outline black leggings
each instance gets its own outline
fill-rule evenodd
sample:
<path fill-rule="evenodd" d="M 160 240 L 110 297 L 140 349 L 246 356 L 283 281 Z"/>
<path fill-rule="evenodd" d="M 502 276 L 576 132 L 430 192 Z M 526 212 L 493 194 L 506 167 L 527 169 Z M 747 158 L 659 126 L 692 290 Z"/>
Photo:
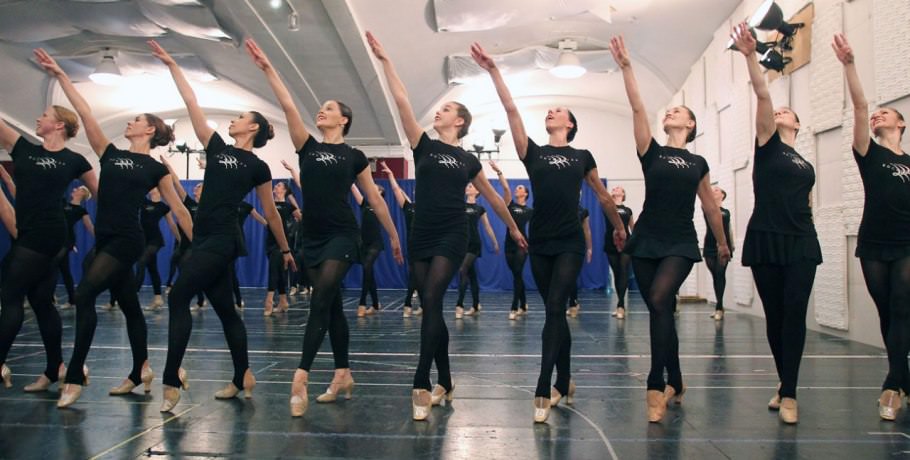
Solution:
<path fill-rule="evenodd" d="M 161 280 L 157 264 L 157 255 L 162 246 L 156 245 L 147 245 L 144 250 L 142 255 L 137 263 L 136 272 L 136 290 L 140 290 L 144 282 L 146 269 L 148 270 L 154 295 L 161 295 Z"/>
<path fill-rule="evenodd" d="M 879 313 L 881 333 L 887 351 L 889 371 L 881 389 L 900 390 L 910 394 L 910 374 L 907 357 L 910 352 L 910 256 L 889 262 L 860 259 L 866 285 Z"/>
<path fill-rule="evenodd" d="M 452 389 L 452 382 L 448 352 L 449 335 L 444 319 L 442 310 L 444 295 L 456 271 L 457 263 L 451 259 L 443 256 L 435 256 L 426 259 L 414 261 L 413 266 L 423 312 L 421 323 L 421 339 L 419 361 L 414 377 L 413 388 L 431 390 L 430 377 L 431 364 L 436 363 L 438 379 L 438 384 L 448 391 Z"/>
<path fill-rule="evenodd" d="M 805 343 L 808 302 L 812 289 L 817 267 L 816 263 L 811 261 L 801 261 L 787 265 L 756 265 L 751 267 L 757 290 L 762 302 L 766 318 L 767 335 L 781 385 L 779 392 L 780 397 L 796 398 L 796 392 L 800 363 Z"/>
<path fill-rule="evenodd" d="M 170 265 L 168 278 L 166 284 L 170 288 L 172 285 L 172 281 L 175 277 L 178 271 L 178 269 L 188 257 L 191 251 L 190 248 L 180 246 L 178 242 L 171 257 L 169 264 Z M 204 303 L 204 298 L 203 291 L 200 290 L 196 295 L 197 299 L 197 305 L 202 306 Z"/>
<path fill-rule="evenodd" d="M 629 266 L 631 262 L 631 256 L 627 254 L 615 253 L 607 253 L 608 261 L 613 274 L 614 287 L 617 297 L 617 308 L 625 308 L 625 299 L 628 287 L 629 271 Z"/>
<path fill-rule="evenodd" d="M 413 263 L 409 261 L 408 264 L 408 281 L 406 297 L 405 296 L 404 305 L 406 307 L 412 307 L 412 302 L 413 296 L 416 290 L 417 290 L 416 279 L 414 271 Z"/>
<path fill-rule="evenodd" d="M 564 253 L 556 255 L 531 255 L 531 270 L 546 307 L 546 318 L 542 333 L 542 344 L 541 367 L 534 397 L 549 397 L 552 374 L 555 365 L 557 372 L 555 387 L 562 395 L 567 395 L 571 376 L 570 366 L 571 336 L 566 317 L 566 306 L 569 294 L 575 285 L 582 267 L 583 255 L 575 253 Z"/>
<path fill-rule="evenodd" d="M 363 280 L 359 302 L 359 305 L 366 305 L 366 301 L 367 293 L 369 293 L 372 302 L 372 306 L 375 310 L 379 308 L 378 294 L 374 271 L 374 264 L 380 253 L 381 249 L 377 247 L 368 247 L 365 252 L 362 260 L 363 270 Z"/>
<path fill-rule="evenodd" d="M 475 264 L 478 255 L 470 252 L 465 255 L 459 270 L 459 284 L 457 306 L 463 306 L 464 299 L 469 282 L 471 287 L 472 297 L 472 306 L 476 309 L 479 305 L 479 284 Z"/>
<path fill-rule="evenodd" d="M 714 289 L 716 300 L 715 310 L 724 310 L 723 303 L 724 295 L 726 284 L 726 271 L 728 264 L 719 265 L 717 256 L 703 256 L 707 267 L 712 276 Z"/>
<path fill-rule="evenodd" d="M 513 297 L 511 307 L 511 311 L 517 311 L 519 307 L 525 309 L 527 305 L 526 292 L 523 277 L 523 271 L 525 263 L 527 259 L 527 253 L 522 251 L 506 252 L 506 259 L 508 267 L 512 274 L 513 278 Z"/>
<path fill-rule="evenodd" d="M 316 268 L 308 268 L 308 275 L 314 284 L 310 304 L 310 311 L 304 335 L 301 358 L 298 368 L 309 372 L 316 355 L 327 333 L 332 347 L 335 369 L 350 369 L 349 358 L 349 329 L 343 310 L 341 283 L 351 266 L 350 262 L 330 259 L 322 262 Z"/>
<path fill-rule="evenodd" d="M 284 267 L 283 256 L 280 250 L 276 247 L 269 250 L 268 255 L 269 272 L 268 273 L 268 291 L 273 292 L 277 291 L 279 295 L 283 295 L 287 293 L 287 272 Z"/>
<path fill-rule="evenodd" d="M 71 249 L 67 248 L 66 251 L 60 261 L 59 266 L 60 273 L 62 277 L 67 294 L 69 304 L 75 304 L 75 287 L 71 269 L 70 266 L 70 259 Z"/>
<path fill-rule="evenodd" d="M 296 286 L 300 289 L 308 287 L 311 285 L 307 271 L 304 267 L 306 267 L 303 250 L 299 250 L 294 253 L 295 263 L 300 269 L 295 272 L 291 272 L 290 276 L 293 281 L 292 285 Z"/>
<path fill-rule="evenodd" d="M 639 288 L 650 314 L 650 343 L 652 356 L 650 369 L 647 381 L 647 390 L 664 391 L 667 384 L 673 387 L 678 394 L 682 392 L 682 377 L 679 359 L 679 347 L 674 314 L 676 306 L 676 296 L 680 287 L 688 275 L 694 263 L 692 260 L 676 256 L 670 256 L 660 259 L 654 259 L 633 257 L 632 262 Z M 667 381 L 664 380 L 664 369 L 667 373 Z"/>
<path fill-rule="evenodd" d="M 236 267 L 237 261 L 231 263 L 228 268 L 230 272 L 229 276 L 231 280 L 232 287 L 234 299 L 234 304 L 238 306 L 241 305 L 242 299 Z"/>
<path fill-rule="evenodd" d="M 65 379 L 66 383 L 83 385 L 84 380 L 83 367 L 92 343 L 97 324 L 95 305 L 97 298 L 103 291 L 110 289 L 113 296 L 117 301 L 124 315 L 133 359 L 133 366 L 128 378 L 137 385 L 141 383 L 141 370 L 144 363 L 148 358 L 147 343 L 147 328 L 135 288 L 135 279 L 131 264 L 124 263 L 103 250 L 93 251 L 85 258 L 89 259 L 86 270 L 76 290 L 76 328 L 74 348 Z"/>
<path fill-rule="evenodd" d="M 24 317 L 23 303 L 26 296 L 35 314 L 46 353 L 46 363 L 45 376 L 53 382 L 58 381 L 58 369 L 62 361 L 62 324 L 59 314 L 53 304 L 53 293 L 57 277 L 58 259 L 63 257 L 63 251 L 56 257 L 51 257 L 39 252 L 19 246 L 14 243 L 2 261 L 2 281 L 0 281 L 0 364 L 5 363 L 12 344 L 23 323 Z"/>
<path fill-rule="evenodd" d="M 192 319 L 189 309 L 192 298 L 200 289 L 205 292 L 221 322 L 234 366 L 233 384 L 239 389 L 243 389 L 243 375 L 249 367 L 246 327 L 234 308 L 231 285 L 232 281 L 229 267 L 235 263 L 235 257 L 207 251 L 196 250 L 190 252 L 180 267 L 180 273 L 168 297 L 169 309 L 169 319 L 167 359 L 163 376 L 163 384 L 178 388 L 181 384 L 178 374 L 189 340 L 192 329 Z"/>

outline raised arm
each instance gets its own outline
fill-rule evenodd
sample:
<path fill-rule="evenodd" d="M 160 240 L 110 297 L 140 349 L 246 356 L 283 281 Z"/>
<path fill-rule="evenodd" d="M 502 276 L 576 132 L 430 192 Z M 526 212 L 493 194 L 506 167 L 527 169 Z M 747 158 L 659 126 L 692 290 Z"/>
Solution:
<path fill-rule="evenodd" d="M 512 200 L 512 193 L 508 182 L 501 170 L 498 166 L 495 161 L 489 159 L 489 164 L 494 171 L 497 175 L 498 179 L 503 190 L 501 195 L 504 202 L 507 206 Z"/>
<path fill-rule="evenodd" d="M 6 186 L 12 198 L 16 199 L 16 187 L 15 183 L 4 166 L 0 165 L 0 178 Z"/>
<path fill-rule="evenodd" d="M 586 263 L 590 264 L 592 260 L 593 250 L 593 245 L 590 224 L 590 216 L 586 216 L 582 222 L 582 227 L 585 241 L 586 253 L 585 257 Z"/>
<path fill-rule="evenodd" d="M 75 87 L 68 76 L 49 54 L 44 49 L 38 48 L 34 50 L 34 55 L 39 65 L 52 76 L 56 78 L 60 85 L 64 93 L 80 117 L 85 128 L 86 135 L 93 150 L 98 156 L 102 156 L 110 141 L 104 134 L 99 124 L 93 115 L 89 105 Z"/>
<path fill-rule="evenodd" d="M 853 137 L 853 147 L 862 157 L 867 154 L 870 143 L 870 137 L 868 125 L 869 112 L 868 106 L 855 64 L 853 51 L 844 34 L 839 33 L 834 36 L 832 46 L 839 61 L 843 64 L 845 76 L 853 105 L 854 116 Z"/>
<path fill-rule="evenodd" d="M 731 36 L 737 49 L 745 58 L 752 87 L 757 99 L 756 116 L 756 138 L 759 146 L 765 145 L 777 129 L 775 124 L 773 104 L 765 77 L 760 68 L 756 55 L 757 42 L 753 32 L 745 22 L 734 27 Z"/>
<path fill-rule="evenodd" d="M 500 220 L 506 224 L 512 238 L 523 251 L 527 250 L 527 242 L 521 233 L 503 201 L 490 184 L 482 170 L 481 169 L 471 182 L 484 198 L 488 201 Z"/>
<path fill-rule="evenodd" d="M 650 144 L 652 137 L 645 105 L 642 100 L 638 84 L 633 71 L 629 55 L 622 36 L 614 36 L 610 42 L 610 50 L 616 63 L 621 70 L 628 99 L 633 112 L 633 128 L 637 151 L 639 156 L 643 156 L 647 150 Z"/>
<path fill-rule="evenodd" d="M 307 141 L 310 135 L 296 106 L 290 93 L 278 74 L 265 54 L 251 38 L 247 38 L 245 42 L 246 50 L 257 67 L 265 73 L 266 79 L 271 87 L 285 115 L 292 141 L 295 151 L 299 151 Z"/>
<path fill-rule="evenodd" d="M 6 196 L 7 195 L 0 190 L 0 219 L 13 240 L 18 238 L 18 232 L 16 223 L 15 212 L 13 207 Z"/>
<path fill-rule="evenodd" d="M 488 72 L 493 80 L 494 86 L 507 115 L 514 144 L 519 158 L 523 160 L 527 154 L 528 138 L 519 112 L 513 100 L 509 90 L 495 62 L 486 52 L 479 43 L 476 42 L 471 45 L 471 56 L 479 66 Z"/>
<path fill-rule="evenodd" d="M 176 222 L 190 241 L 193 239 L 193 224 L 191 215 L 184 205 L 182 199 L 176 190 L 173 181 L 167 176 L 160 179 L 158 185 L 158 189 L 162 198 L 171 210 L 168 214 L 172 214 L 175 218 Z"/>
<path fill-rule="evenodd" d="M 370 168 L 366 168 L 358 174 L 356 180 L 358 186 L 364 190 L 365 198 L 371 206 L 378 220 L 388 234 L 394 258 L 399 265 L 404 264 L 398 233 L 391 218 L 386 202 L 380 194 L 373 180 Z M 352 192 L 358 188 L 352 185 Z M 365 199 L 361 196 L 361 201 Z"/>
<path fill-rule="evenodd" d="M 381 168 L 383 173 L 385 173 L 388 179 L 397 203 L 401 208 L 410 200 L 397 182 L 393 172 L 383 161 L 379 161 L 380 168 Z"/>
<path fill-rule="evenodd" d="M 282 254 L 285 269 L 290 268 L 294 271 L 298 271 L 286 237 L 281 217 L 277 210 L 272 193 L 271 181 L 268 181 L 256 186 L 256 193 L 263 207 L 264 216 Z"/>
<path fill-rule="evenodd" d="M 173 186 L 181 201 L 185 200 L 188 194 L 180 182 L 178 177 L 172 166 L 164 155 L 159 155 L 160 161 L 169 171 L 169 177 L 173 184 Z"/>
<path fill-rule="evenodd" d="M 203 147 L 207 146 L 214 132 L 212 128 L 208 126 L 206 116 L 199 104 L 193 90 L 182 71 L 173 58 L 154 40 L 148 40 L 148 44 L 152 50 L 152 54 L 168 67 L 179 92 L 186 105 L 194 131 L 198 140 L 202 143 Z"/>
<path fill-rule="evenodd" d="M 622 252 L 627 236 L 622 220 L 618 213 L 617 208 L 605 186 L 604 186 L 599 177 L 597 168 L 592 168 L 585 177 L 585 181 L 593 191 L 603 211 L 610 222 L 614 229 L 613 236 L 614 245 Z"/>
<path fill-rule="evenodd" d="M 297 187 L 302 189 L 299 172 L 290 164 L 285 160 L 280 160 L 283 167 L 289 171 L 293 180 Z"/>
<path fill-rule="evenodd" d="M 364 198 L 357 186 L 356 184 L 352 184 L 350 188 L 351 188 L 351 192 L 354 198 L 358 205 L 362 206 L 363 204 Z"/>
<path fill-rule="evenodd" d="M 396 70 L 381 44 L 371 32 L 366 32 L 366 39 L 373 53 L 382 65 L 390 91 L 396 104 L 399 113 L 399 117 L 409 142 L 411 148 L 415 148 L 419 142 L 422 135 L 423 131 L 416 118 L 409 100 L 407 91 Z"/>
<path fill-rule="evenodd" d="M 1 147 L 8 152 L 12 151 L 13 147 L 20 138 L 20 134 L 12 128 L 0 117 L 0 147 Z"/>
<path fill-rule="evenodd" d="M 698 196 L 702 204 L 702 208 L 709 226 L 717 241 L 718 257 L 718 263 L 724 265 L 730 260 L 731 255 L 724 231 L 722 217 L 719 207 L 714 199 L 709 174 L 706 174 L 701 180 L 697 190 Z"/>

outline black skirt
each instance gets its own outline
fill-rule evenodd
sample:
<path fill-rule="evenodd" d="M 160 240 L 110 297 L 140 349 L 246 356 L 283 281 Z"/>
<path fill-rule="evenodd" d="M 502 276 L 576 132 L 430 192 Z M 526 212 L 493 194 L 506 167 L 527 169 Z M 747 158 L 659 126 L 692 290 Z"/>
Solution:
<path fill-rule="evenodd" d="M 743 266 L 764 265 L 788 265 L 798 262 L 809 261 L 818 264 L 822 264 L 822 255 L 820 246 L 816 235 L 792 235 L 754 230 L 748 229 L 746 234 L 742 250 L 742 262 Z"/>
<path fill-rule="evenodd" d="M 855 256 L 861 259 L 873 261 L 888 262 L 892 262 L 910 256 L 910 245 L 892 245 L 871 243 L 858 241 L 855 252 Z"/>
<path fill-rule="evenodd" d="M 552 256 L 567 253 L 574 253 L 584 256 L 586 251 L 584 238 L 571 238 L 559 239 L 537 240 L 529 242 L 529 253 L 537 255 Z"/>
<path fill-rule="evenodd" d="M 627 243 L 624 249 L 625 253 L 637 258 L 656 259 L 661 259 L 672 256 L 681 257 L 697 262 L 702 260 L 697 241 L 668 240 L 640 234 L 633 233 L 632 237 Z"/>
<path fill-rule="evenodd" d="M 408 257 L 411 262 L 428 259 L 437 256 L 442 256 L 461 264 L 467 251 L 468 236 L 463 226 L 453 226 L 452 230 L 445 230 L 434 232 L 421 232 L 416 230 L 411 233 L 408 246 Z"/>
<path fill-rule="evenodd" d="M 144 250 L 145 244 L 144 238 L 127 237 L 120 235 L 108 235 L 98 234 L 96 237 L 96 242 L 94 250 L 96 254 L 103 252 L 110 255 L 125 265 L 130 267 L 139 260 Z"/>
<path fill-rule="evenodd" d="M 304 238 L 303 243 L 304 260 L 307 267 L 315 267 L 327 260 L 335 260 L 346 261 L 352 263 L 358 263 L 360 260 L 360 246 L 359 235 L 349 234 L 342 234 L 320 239 Z"/>

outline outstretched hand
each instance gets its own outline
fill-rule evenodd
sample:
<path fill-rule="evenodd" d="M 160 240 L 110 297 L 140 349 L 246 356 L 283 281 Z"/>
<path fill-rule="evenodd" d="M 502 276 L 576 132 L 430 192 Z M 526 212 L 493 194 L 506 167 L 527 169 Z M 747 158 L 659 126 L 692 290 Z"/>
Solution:
<path fill-rule="evenodd" d="M 287 270 L 289 269 L 294 272 L 298 272 L 298 268 L 295 262 L 293 255 L 291 253 L 283 254 L 283 259 L 284 269 Z"/>
<path fill-rule="evenodd" d="M 404 259 L 400 243 L 398 239 L 392 239 L 390 243 L 392 250 L 393 257 L 398 265 L 404 265 Z"/>
<path fill-rule="evenodd" d="M 173 58 L 157 41 L 153 40 L 148 40 L 147 43 L 151 49 L 153 56 L 160 60 L 164 64 L 169 66 L 172 65 L 176 65 L 176 62 Z"/>
<path fill-rule="evenodd" d="M 619 252 L 623 251 L 627 239 L 627 235 L 624 228 L 615 228 L 613 234 L 613 241 L 615 246 Z"/>
<path fill-rule="evenodd" d="M 631 62 L 628 51 L 625 46 L 623 37 L 620 35 L 611 38 L 609 45 L 610 50 L 614 60 L 620 69 L 625 68 L 631 65 Z"/>
<path fill-rule="evenodd" d="M 744 21 L 733 28 L 733 30 L 730 35 L 737 50 L 746 56 L 750 56 L 756 52 L 757 42 L 753 31 Z"/>
<path fill-rule="evenodd" d="M 391 175 L 395 174 L 393 172 L 387 165 L 384 161 L 379 161 L 378 163 L 383 173 L 388 174 L 386 175 Z"/>
<path fill-rule="evenodd" d="M 853 51 L 846 37 L 843 33 L 836 33 L 832 43 L 832 47 L 838 59 L 843 65 L 854 64 L 854 56 Z"/>
<path fill-rule="evenodd" d="M 293 166 L 289 164 L 286 160 L 281 160 L 281 163 L 284 168 L 293 173 L 295 170 Z"/>
<path fill-rule="evenodd" d="M 517 245 L 522 251 L 526 252 L 528 247 L 528 243 L 517 227 L 509 231 L 510 236 Z"/>
<path fill-rule="evenodd" d="M 493 160 L 489 160 L 488 163 L 493 171 L 497 173 L 498 174 L 496 175 L 501 174 L 501 170 L 498 166 L 496 162 Z"/>
<path fill-rule="evenodd" d="M 366 36 L 367 42 L 376 58 L 382 61 L 388 60 L 388 56 L 380 42 L 378 40 L 371 32 L 367 31 Z"/>
<path fill-rule="evenodd" d="M 474 60 L 480 67 L 489 72 L 496 68 L 495 61 L 489 55 L 482 47 L 479 43 L 475 42 L 471 45 L 471 55 Z"/>
<path fill-rule="evenodd" d="M 272 68 L 272 64 L 264 53 L 252 38 L 247 38 L 245 41 L 245 48 L 253 61 L 260 69 L 264 71 Z"/>
<path fill-rule="evenodd" d="M 65 73 L 52 57 L 42 48 L 36 48 L 33 52 L 38 64 L 46 71 L 54 77 L 65 75 Z"/>

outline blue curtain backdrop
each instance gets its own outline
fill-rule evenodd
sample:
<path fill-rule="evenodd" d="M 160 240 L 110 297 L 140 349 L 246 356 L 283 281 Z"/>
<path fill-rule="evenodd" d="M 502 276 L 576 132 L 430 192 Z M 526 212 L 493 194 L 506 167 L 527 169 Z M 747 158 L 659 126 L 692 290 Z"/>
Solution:
<path fill-rule="evenodd" d="M 605 220 L 599 204 L 591 189 L 584 183 L 580 204 L 589 210 L 593 244 L 593 258 L 590 264 L 584 264 L 579 280 L 579 286 L 583 289 L 604 289 L 609 283 L 609 266 L 603 250 Z M 267 228 L 251 218 L 246 221 L 244 228 L 248 249 L 248 256 L 237 260 L 237 274 L 242 287 L 266 287 L 268 271 L 265 250 L 265 239 Z M 512 287 L 512 279 L 503 254 L 496 255 L 485 231 L 481 230 L 481 237 L 483 241 L 483 253 L 476 266 L 482 291 L 509 291 Z M 379 289 L 405 289 L 407 282 L 407 268 L 396 264 L 389 249 L 387 237 L 383 231 L 386 250 L 382 252 L 375 265 L 376 278 Z M 93 246 L 94 240 L 81 224 L 76 224 L 76 242 L 78 251 L 70 260 L 73 276 L 78 281 L 81 277 L 81 262 L 83 257 Z M 387 180 L 377 180 L 388 192 L 385 198 L 396 226 L 399 230 L 406 256 L 406 235 L 404 216 L 394 198 Z M 158 266 L 163 282 L 168 277 L 170 257 L 175 242 L 163 218 L 160 224 L 167 245 L 158 253 Z M 480 197 L 478 201 L 486 210 L 500 246 L 504 246 L 503 238 L 507 238 L 506 228 L 486 200 Z M 344 282 L 346 288 L 360 288 L 362 280 L 362 268 L 356 264 L 349 272 Z M 399 185 L 413 200 L 415 185 L 414 180 L 400 180 Z M 0 238 L 0 253 L 5 254 L 10 244 L 8 233 L 3 229 Z M 261 213 L 263 208 L 255 193 L 251 192 L 245 199 Z M 526 264 L 524 275 L 525 282 L 529 289 L 536 289 L 530 270 L 530 265 Z M 84 204 L 94 221 L 96 201 L 90 200 Z M 183 180 L 182 185 L 189 193 L 199 180 Z M 513 188 L 520 184 L 530 187 L 528 179 L 511 179 L 510 184 Z M 360 215 L 359 207 L 351 197 L 351 205 L 359 221 Z M 299 203 L 301 199 L 299 188 L 292 187 Z M 499 184 L 495 179 L 492 183 L 497 192 L 502 191 Z M 533 208 L 533 193 L 528 202 Z"/>

